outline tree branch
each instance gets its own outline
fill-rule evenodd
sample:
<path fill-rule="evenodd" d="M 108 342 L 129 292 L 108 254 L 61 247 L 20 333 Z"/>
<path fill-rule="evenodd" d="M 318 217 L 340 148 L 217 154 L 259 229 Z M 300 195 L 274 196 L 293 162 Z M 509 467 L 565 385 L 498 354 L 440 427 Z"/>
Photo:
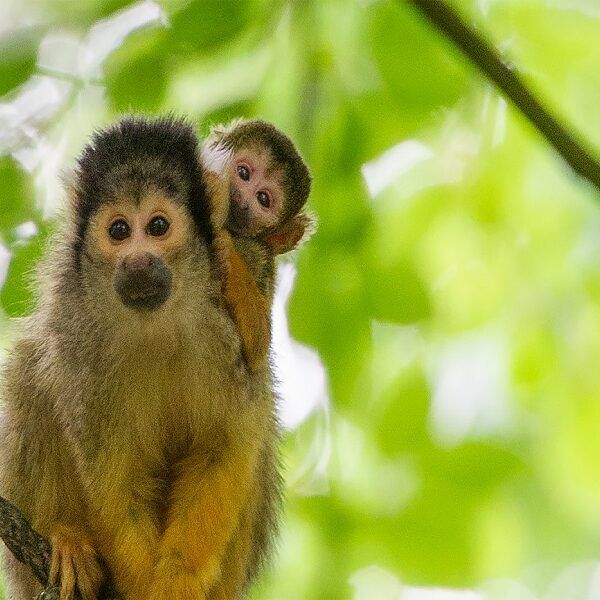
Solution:
<path fill-rule="evenodd" d="M 409 4 L 413 5 L 463 52 L 487 77 L 493 81 L 549 142 L 577 174 L 591 182 L 600 192 L 600 164 L 567 127 L 549 112 L 528 88 L 518 73 L 513 69 L 509 68 L 503 59 L 483 37 L 465 23 L 456 11 L 443 0 L 407 0 Z"/>
<path fill-rule="evenodd" d="M 37 596 L 36 600 L 60 600 L 60 588 L 57 586 L 51 586 L 44 590 Z M 79 594 L 76 594 L 76 600 L 79 600 L 80 598 Z"/>
<path fill-rule="evenodd" d="M 29 566 L 40 583 L 46 585 L 48 580 L 51 549 L 49 542 L 33 529 L 28 521 L 17 508 L 6 500 L 0 497 L 0 536 L 8 548 L 19 561 Z"/>
<path fill-rule="evenodd" d="M 33 528 L 30 523 L 18 509 L 4 498 L 0 497 L 0 537 L 7 547 L 18 560 L 31 568 L 35 576 L 43 586 L 47 586 L 50 570 L 51 544 Z M 39 595 L 37 600 L 59 600 L 60 590 L 58 586 L 50 586 Z M 74 600 L 81 600 L 80 595 L 76 593 Z"/>

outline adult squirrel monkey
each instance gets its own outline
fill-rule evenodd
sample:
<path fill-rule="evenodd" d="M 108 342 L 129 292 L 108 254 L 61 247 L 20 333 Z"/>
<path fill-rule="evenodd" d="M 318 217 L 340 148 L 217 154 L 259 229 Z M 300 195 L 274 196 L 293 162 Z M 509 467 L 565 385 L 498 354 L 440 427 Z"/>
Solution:
<path fill-rule="evenodd" d="M 34 314 L 23 322 L 23 331 L 5 367 L 0 422 L 0 494 L 18 506 L 52 545 L 52 579 L 61 585 L 61 600 L 69 600 L 77 589 L 85 600 L 94 600 L 103 586 L 125 600 L 229 600 L 240 598 L 268 555 L 277 522 L 281 487 L 277 458 L 278 434 L 270 369 L 249 370 L 242 359 L 240 335 L 223 307 L 221 285 L 215 265 L 213 211 L 206 174 L 200 166 L 198 140 L 187 123 L 173 118 L 146 119 L 129 117 L 96 134 L 82 152 L 70 186 L 71 200 L 65 224 L 54 236 L 52 248 L 39 269 L 39 299 Z M 273 280 L 273 255 L 258 242 L 244 238 L 233 247 L 268 296 Z M 32 599 L 41 589 L 27 569 L 6 552 L 3 558 L 9 599 Z"/>

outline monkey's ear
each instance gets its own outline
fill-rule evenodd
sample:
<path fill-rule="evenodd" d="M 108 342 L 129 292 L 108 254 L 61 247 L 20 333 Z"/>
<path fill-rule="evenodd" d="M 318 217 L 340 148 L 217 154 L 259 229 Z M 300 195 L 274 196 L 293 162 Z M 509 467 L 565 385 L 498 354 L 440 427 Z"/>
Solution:
<path fill-rule="evenodd" d="M 295 249 L 310 237 L 315 229 L 315 219 L 309 214 L 302 212 L 288 220 L 264 237 L 271 247 L 275 255 L 283 254 Z"/>
<path fill-rule="evenodd" d="M 207 140 L 202 146 L 200 152 L 200 162 L 207 171 L 213 172 L 219 175 L 223 175 L 227 167 L 231 160 L 233 153 L 231 149 L 219 143 L 212 142 L 211 140 Z"/>

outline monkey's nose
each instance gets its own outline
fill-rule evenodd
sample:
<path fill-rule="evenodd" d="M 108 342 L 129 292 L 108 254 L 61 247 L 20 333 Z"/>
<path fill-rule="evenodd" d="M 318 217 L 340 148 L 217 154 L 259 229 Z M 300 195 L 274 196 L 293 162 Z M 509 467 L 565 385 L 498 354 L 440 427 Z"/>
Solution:
<path fill-rule="evenodd" d="M 154 255 L 149 252 L 143 252 L 125 256 L 122 262 L 122 265 L 125 270 L 132 273 L 137 272 L 141 272 L 150 270 L 157 259 Z"/>
<path fill-rule="evenodd" d="M 158 257 L 148 252 L 142 252 L 129 255 L 123 258 L 115 276 L 114 286 L 123 303 L 127 306 L 139 310 L 154 310 L 164 303 L 170 294 L 172 283 L 172 273 L 165 263 Z"/>

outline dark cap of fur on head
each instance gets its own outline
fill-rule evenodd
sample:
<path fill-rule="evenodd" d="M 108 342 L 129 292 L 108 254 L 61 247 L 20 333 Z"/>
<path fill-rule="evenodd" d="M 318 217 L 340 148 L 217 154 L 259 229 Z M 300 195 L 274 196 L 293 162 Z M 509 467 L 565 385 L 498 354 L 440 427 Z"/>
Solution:
<path fill-rule="evenodd" d="M 272 124 L 260 119 L 235 121 L 222 128 L 218 127 L 213 130 L 217 142 L 236 150 L 258 144 L 268 148 L 272 154 L 275 164 L 282 165 L 285 179 L 284 183 L 286 194 L 286 213 L 281 216 L 283 220 L 297 213 L 306 202 L 310 192 L 312 179 L 308 168 L 292 141 Z"/>
<path fill-rule="evenodd" d="M 88 222 L 93 215 L 103 204 L 115 201 L 124 188 L 130 193 L 139 195 L 154 187 L 161 191 L 174 200 L 185 204 L 197 227 L 198 233 L 208 239 L 212 239 L 208 201 L 201 169 L 198 162 L 198 139 L 191 126 L 184 120 L 171 116 L 166 116 L 153 119 L 139 116 L 126 116 L 111 127 L 95 132 L 78 159 L 73 185 L 75 196 L 75 213 L 77 231 L 76 254 L 78 259 L 81 252 Z"/>

